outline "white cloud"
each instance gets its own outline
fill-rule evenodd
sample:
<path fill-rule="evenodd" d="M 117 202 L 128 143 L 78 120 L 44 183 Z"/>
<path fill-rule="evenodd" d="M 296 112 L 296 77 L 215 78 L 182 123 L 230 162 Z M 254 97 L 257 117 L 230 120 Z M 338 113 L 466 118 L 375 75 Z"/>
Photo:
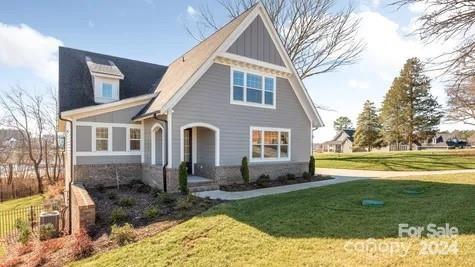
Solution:
<path fill-rule="evenodd" d="M 350 88 L 361 89 L 366 89 L 370 87 L 370 85 L 368 81 L 358 80 L 353 79 L 349 80 L 347 84 Z"/>
<path fill-rule="evenodd" d="M 187 10 L 186 10 L 188 14 L 188 15 L 193 16 L 194 16 L 198 13 L 197 12 L 193 7 L 189 5 L 188 7 L 187 5 Z"/>
<path fill-rule="evenodd" d="M 88 23 L 88 27 L 90 28 L 94 28 L 95 27 L 95 23 L 91 20 L 89 20 Z"/>
<path fill-rule="evenodd" d="M 421 13 L 425 11 L 427 7 L 427 3 L 425 2 L 415 2 L 408 5 L 409 12 L 410 11 L 414 13 L 418 13 L 417 14 Z"/>
<path fill-rule="evenodd" d="M 0 23 L 0 66 L 25 68 L 31 71 L 36 75 L 48 82 L 55 84 L 58 76 L 58 60 L 57 56 L 58 46 L 62 45 L 61 41 L 53 37 L 44 35 L 25 24 L 15 25 L 9 25 Z"/>
<path fill-rule="evenodd" d="M 381 1 L 379 0 L 372 0 L 371 2 L 373 7 L 375 7 L 375 8 L 379 6 Z"/>

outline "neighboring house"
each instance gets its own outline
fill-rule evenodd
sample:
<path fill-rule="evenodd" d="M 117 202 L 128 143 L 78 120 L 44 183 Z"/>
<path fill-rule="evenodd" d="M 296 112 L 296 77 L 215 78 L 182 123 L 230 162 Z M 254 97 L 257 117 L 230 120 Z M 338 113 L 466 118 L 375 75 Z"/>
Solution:
<path fill-rule="evenodd" d="M 353 152 L 353 138 L 355 131 L 356 130 L 346 129 L 348 130 L 343 130 L 338 133 L 332 140 L 325 142 L 322 145 L 322 151 L 325 152 L 347 153 Z"/>
<path fill-rule="evenodd" d="M 460 138 L 455 134 L 451 133 L 438 133 L 433 137 L 428 139 L 422 144 L 421 145 L 419 149 L 442 149 L 463 148 L 468 147 L 470 146 L 467 141 Z"/>
<path fill-rule="evenodd" d="M 251 178 L 255 179 L 262 174 L 268 174 L 273 177 L 289 173 L 300 174 L 308 169 L 308 159 L 312 151 L 312 130 L 323 125 L 320 117 L 281 42 L 262 4 L 258 3 L 167 66 L 163 66 L 63 47 L 59 49 L 59 104 L 61 119 L 66 122 L 66 157 L 69 165 L 66 169 L 67 181 L 81 182 L 89 186 L 100 184 L 113 184 L 139 178 L 149 184 L 168 191 L 178 191 L 178 166 L 185 161 L 190 175 L 209 178 L 212 183 L 219 184 L 241 181 L 240 167 L 243 156 L 248 158 Z"/>

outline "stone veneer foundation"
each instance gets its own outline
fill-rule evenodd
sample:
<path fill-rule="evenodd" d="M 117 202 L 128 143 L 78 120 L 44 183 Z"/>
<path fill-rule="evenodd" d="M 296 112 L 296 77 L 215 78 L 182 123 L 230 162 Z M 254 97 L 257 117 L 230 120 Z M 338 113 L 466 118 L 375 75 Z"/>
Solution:
<path fill-rule="evenodd" d="M 106 186 L 113 186 L 117 184 L 116 178 L 116 171 L 120 178 L 120 184 L 129 183 L 131 180 L 140 179 L 145 183 L 151 186 L 164 190 L 163 179 L 163 167 L 158 165 L 140 164 L 105 164 L 103 165 L 78 165 L 74 167 L 75 175 L 75 182 L 83 183 L 87 187 L 92 187 L 98 184 L 102 184 Z M 256 179 L 263 174 L 269 175 L 271 179 L 275 179 L 279 176 L 291 173 L 299 177 L 303 172 L 308 171 L 308 162 L 277 162 L 275 163 L 250 163 L 249 168 L 251 181 Z M 204 177 L 215 180 L 217 184 L 222 185 L 242 182 L 240 170 L 240 166 L 215 166 L 203 164 L 195 164 L 195 175 Z M 179 192 L 178 169 L 166 169 L 166 182 L 167 192 Z"/>
<path fill-rule="evenodd" d="M 113 186 L 117 184 L 117 175 L 119 178 L 119 184 L 126 184 L 130 182 L 135 179 L 142 179 L 142 164 L 138 163 L 131 164 L 106 164 L 84 165 L 74 165 L 74 183 L 82 183 L 86 187 L 93 187 L 99 184 L 106 186 Z"/>

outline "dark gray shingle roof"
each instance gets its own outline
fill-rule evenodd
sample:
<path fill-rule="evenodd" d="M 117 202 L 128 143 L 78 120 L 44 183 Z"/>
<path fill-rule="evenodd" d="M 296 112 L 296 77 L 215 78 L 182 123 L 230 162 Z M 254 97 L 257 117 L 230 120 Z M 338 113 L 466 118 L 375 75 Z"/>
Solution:
<path fill-rule="evenodd" d="M 86 61 L 86 57 L 90 57 L 92 61 L 97 63 L 112 61 L 124 76 L 124 79 L 120 81 L 120 100 L 124 99 L 152 93 L 160 81 L 166 71 L 167 67 L 160 65 L 133 60 L 106 55 L 64 47 L 59 47 L 59 84 L 58 88 L 59 94 L 59 111 L 61 112 L 78 108 L 95 105 L 92 81 L 90 71 Z"/>

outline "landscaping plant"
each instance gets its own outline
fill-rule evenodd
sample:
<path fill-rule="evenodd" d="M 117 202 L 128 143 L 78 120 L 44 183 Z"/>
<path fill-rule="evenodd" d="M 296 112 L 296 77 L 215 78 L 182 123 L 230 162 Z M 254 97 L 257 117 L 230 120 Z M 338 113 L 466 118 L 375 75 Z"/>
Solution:
<path fill-rule="evenodd" d="M 114 208 L 111 213 L 110 218 L 110 219 L 112 223 L 118 223 L 126 220 L 127 218 L 127 214 L 124 210 L 123 208 Z"/>
<path fill-rule="evenodd" d="M 261 187 L 265 186 L 269 181 L 270 183 L 270 176 L 265 174 L 263 174 L 256 180 L 256 184 Z"/>
<path fill-rule="evenodd" d="M 122 226 L 117 226 L 116 224 L 112 225 L 111 230 L 111 240 L 115 241 L 119 246 L 121 246 L 134 242 L 136 238 L 133 226 L 131 224 L 127 223 Z"/>
<path fill-rule="evenodd" d="M 309 172 L 310 176 L 314 176 L 315 174 L 315 159 L 313 155 L 310 156 L 309 165 Z"/>
<path fill-rule="evenodd" d="M 311 176 L 312 177 L 308 172 L 303 172 L 302 176 L 303 178 L 303 179 L 307 180 L 311 180 Z"/>
<path fill-rule="evenodd" d="M 40 231 L 40 240 L 42 241 L 57 237 L 57 232 L 53 224 L 49 223 L 48 224 L 42 225 L 41 225 L 39 229 Z"/>
<path fill-rule="evenodd" d="M 180 191 L 184 194 L 187 194 L 188 192 L 188 188 L 187 179 L 188 175 L 186 163 L 185 162 L 181 162 L 181 163 L 179 166 L 179 187 Z"/>
<path fill-rule="evenodd" d="M 143 215 L 144 213 L 144 217 L 148 219 L 152 219 L 158 216 L 159 212 L 157 208 L 155 207 L 150 207 L 146 209 L 145 208 Z"/>
<path fill-rule="evenodd" d="M 72 255 L 73 255 L 75 259 L 81 259 L 89 256 L 93 253 L 93 249 L 94 250 L 92 241 L 86 230 L 82 228 L 79 232 L 74 235 L 74 242 L 72 248 Z"/>
<path fill-rule="evenodd" d="M 31 235 L 31 232 L 28 225 L 26 221 L 19 219 L 17 219 L 15 224 L 15 228 L 18 230 L 19 234 L 18 241 L 22 244 L 24 245 L 28 243 L 29 240 Z"/>
<path fill-rule="evenodd" d="M 134 205 L 135 205 L 135 199 L 134 199 L 131 197 L 124 197 L 119 200 L 118 205 L 124 207 L 130 207 Z"/>
<path fill-rule="evenodd" d="M 246 156 L 242 158 L 241 166 L 240 170 L 242 177 L 242 178 L 245 183 L 249 183 L 249 175 L 248 160 Z"/>

